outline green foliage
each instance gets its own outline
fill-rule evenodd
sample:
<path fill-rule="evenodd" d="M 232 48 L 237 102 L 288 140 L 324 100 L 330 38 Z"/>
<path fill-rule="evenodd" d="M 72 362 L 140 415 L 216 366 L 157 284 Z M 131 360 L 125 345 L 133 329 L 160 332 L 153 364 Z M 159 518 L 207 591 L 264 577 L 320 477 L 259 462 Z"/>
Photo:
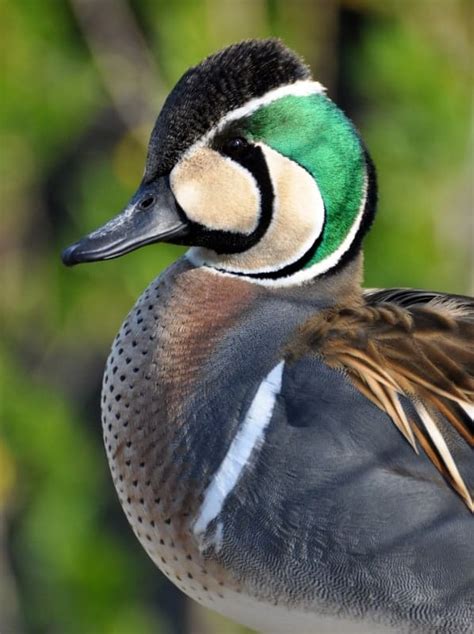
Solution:
<path fill-rule="evenodd" d="M 21 602 L 29 608 L 24 613 L 26 627 L 32 631 L 66 632 L 73 634 L 159 631 L 159 617 L 143 608 L 139 585 L 138 558 L 132 556 L 121 538 L 105 530 L 104 516 L 109 484 L 106 465 L 96 444 L 65 399 L 41 383 L 41 379 L 25 375 L 17 366 L 15 360 L 3 349 L 0 378 L 3 388 L 10 398 L 2 400 L 1 419 L 5 422 L 2 431 L 17 460 L 16 470 L 18 478 L 10 503 L 14 509 L 21 512 L 16 520 L 12 543 L 21 580 Z M 127 630 L 120 623 L 127 623 Z"/>
<path fill-rule="evenodd" d="M 367 241 L 367 268 L 369 282 L 378 285 L 426 286 L 436 290 L 467 292 L 470 281 L 470 252 L 472 241 L 470 184 L 466 166 L 470 141 L 468 131 L 471 104 L 472 76 L 464 57 L 449 53 L 450 42 L 435 40 L 430 28 L 418 28 L 420 24 L 384 18 L 373 21 L 357 62 L 367 71 L 364 81 L 365 99 L 369 104 L 363 123 L 364 135 L 378 167 L 380 186 L 380 207 L 375 229 Z M 440 15 L 439 20 L 449 20 L 449 16 Z M 352 71 L 357 72 L 354 61 Z"/>

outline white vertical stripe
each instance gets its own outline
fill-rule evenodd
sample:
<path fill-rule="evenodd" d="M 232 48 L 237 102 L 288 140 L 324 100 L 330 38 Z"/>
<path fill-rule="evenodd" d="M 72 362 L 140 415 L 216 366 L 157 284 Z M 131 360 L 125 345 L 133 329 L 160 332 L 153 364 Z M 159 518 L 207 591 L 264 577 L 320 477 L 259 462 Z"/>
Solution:
<path fill-rule="evenodd" d="M 246 104 L 226 114 L 216 127 L 218 131 L 223 128 L 228 122 L 241 119 L 248 116 L 257 110 L 267 105 L 284 97 L 291 96 L 309 96 L 315 94 L 325 94 L 326 88 L 318 82 L 313 80 L 297 80 L 296 82 L 278 87 L 269 91 L 260 97 L 250 99 Z"/>
<path fill-rule="evenodd" d="M 224 459 L 212 480 L 205 493 L 204 499 L 193 527 L 194 534 L 199 535 L 205 532 L 209 524 L 220 512 L 227 497 L 237 483 L 254 449 L 262 444 L 264 432 L 270 421 L 274 408 L 277 396 L 280 392 L 284 365 L 283 360 L 269 372 L 261 383 L 247 413 L 244 422 L 234 438 Z"/>

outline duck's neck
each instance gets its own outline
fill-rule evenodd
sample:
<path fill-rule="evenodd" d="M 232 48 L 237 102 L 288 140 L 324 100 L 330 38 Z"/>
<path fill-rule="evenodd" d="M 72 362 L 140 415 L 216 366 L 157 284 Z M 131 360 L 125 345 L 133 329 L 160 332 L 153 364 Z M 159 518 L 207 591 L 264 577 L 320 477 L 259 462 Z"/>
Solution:
<path fill-rule="evenodd" d="M 155 293 L 158 308 L 153 319 L 157 342 L 153 352 L 153 362 L 160 378 L 158 387 L 169 418 L 182 426 L 184 411 L 199 389 L 213 386 L 231 371 L 229 367 L 248 357 L 258 347 L 267 352 L 269 364 L 278 358 L 292 333 L 309 315 L 320 309 L 342 302 L 356 306 L 361 300 L 360 273 L 362 268 L 360 259 L 332 278 L 324 278 L 303 286 L 270 289 L 247 281 L 238 276 L 224 275 L 207 267 L 195 267 L 183 258 L 152 284 L 139 301 L 134 311 L 149 311 L 146 299 Z M 242 367 L 243 372 L 249 371 Z"/>

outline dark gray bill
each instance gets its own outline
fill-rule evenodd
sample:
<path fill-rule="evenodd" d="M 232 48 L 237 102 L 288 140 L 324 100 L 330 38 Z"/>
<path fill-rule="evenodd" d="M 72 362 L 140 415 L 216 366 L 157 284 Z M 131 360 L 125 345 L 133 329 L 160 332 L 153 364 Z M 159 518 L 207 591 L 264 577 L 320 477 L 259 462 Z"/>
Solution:
<path fill-rule="evenodd" d="M 158 242 L 179 242 L 189 233 L 189 227 L 183 214 L 179 210 L 175 199 L 170 189 L 168 178 L 164 177 L 150 184 L 141 186 L 130 202 L 126 209 L 103 226 L 65 249 L 62 253 L 62 260 L 65 265 L 71 266 L 79 263 L 110 259 L 118 257 L 147 244 Z"/>

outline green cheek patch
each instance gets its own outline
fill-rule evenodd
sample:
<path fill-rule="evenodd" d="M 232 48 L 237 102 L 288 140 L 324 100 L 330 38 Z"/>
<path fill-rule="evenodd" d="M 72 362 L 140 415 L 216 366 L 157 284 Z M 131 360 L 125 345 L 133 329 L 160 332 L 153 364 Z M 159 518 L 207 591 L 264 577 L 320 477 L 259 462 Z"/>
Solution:
<path fill-rule="evenodd" d="M 365 173 L 365 160 L 359 136 L 349 120 L 325 95 L 316 94 L 307 96 L 286 96 L 260 109 L 247 120 L 246 125 L 247 131 L 255 141 L 262 141 L 283 155 L 293 160 L 308 171 L 316 181 L 324 201 L 326 212 L 326 222 L 321 243 L 311 261 L 305 265 L 308 267 L 326 258 L 340 246 L 355 221 L 361 206 L 364 195 Z"/>

